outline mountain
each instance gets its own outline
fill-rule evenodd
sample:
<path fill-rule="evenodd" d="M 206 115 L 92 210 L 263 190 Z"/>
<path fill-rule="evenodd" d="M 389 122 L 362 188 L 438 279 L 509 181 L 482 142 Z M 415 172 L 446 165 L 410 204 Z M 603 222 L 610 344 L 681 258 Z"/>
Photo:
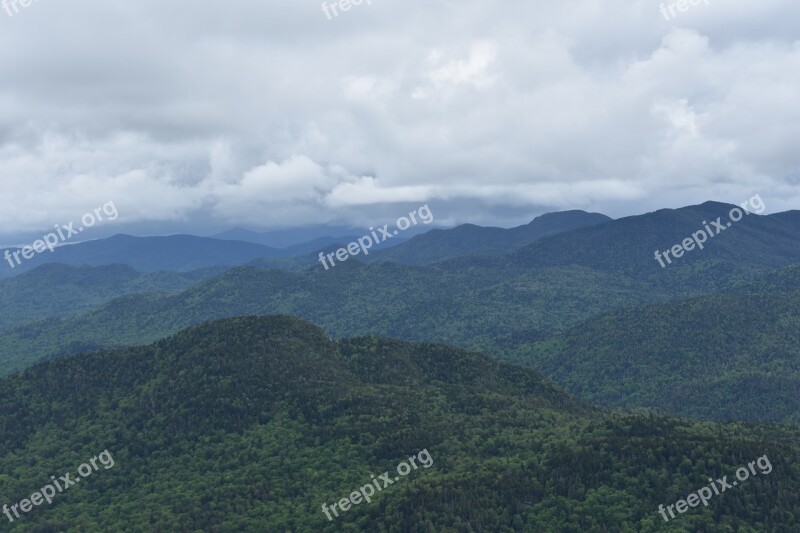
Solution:
<path fill-rule="evenodd" d="M 682 287 L 692 290 L 719 289 L 742 279 L 752 272 L 765 272 L 800 262 L 800 233 L 781 217 L 759 215 L 752 213 L 735 222 L 730 221 L 728 213 L 737 206 L 715 202 L 707 202 L 701 205 L 675 209 L 666 209 L 642 215 L 623 218 L 604 224 L 547 237 L 510 254 L 507 261 L 518 268 L 533 269 L 549 267 L 578 266 L 615 274 L 661 286 Z M 703 231 L 707 225 L 714 237 L 707 237 L 702 250 L 696 246 L 669 264 L 665 259 L 662 267 L 654 254 L 656 250 L 663 252 L 683 242 L 694 234 Z M 723 229 L 716 228 L 712 223 L 718 220 Z"/>
<path fill-rule="evenodd" d="M 570 398 L 536 373 L 442 345 L 420 345 L 375 338 L 334 341 L 312 325 L 286 317 L 245 317 L 202 325 L 152 345 L 120 351 L 91 353 L 38 365 L 0 383 L 0 493 L 10 505 L 51 482 L 51 475 L 75 474 L 83 462 L 92 473 L 54 497 L 53 504 L 34 509 L 6 527 L 11 531 L 361 531 L 667 531 L 658 510 L 707 484 L 709 476 L 733 478 L 735 470 L 751 461 L 753 472 L 747 481 L 674 519 L 668 530 L 793 532 L 800 528 L 800 450 L 798 429 L 701 423 L 651 416 L 617 415 L 594 410 Z M 370 499 L 327 518 L 324 509 L 381 478 L 388 473 Z M 89 462 L 100 454 L 100 462 L 92 472 Z"/>
<path fill-rule="evenodd" d="M 382 261 L 413 265 L 427 265 L 455 257 L 493 253 L 504 253 L 533 242 L 543 237 L 575 229 L 604 223 L 613 219 L 601 214 L 575 210 L 541 215 L 528 224 L 510 229 L 465 224 L 451 229 L 435 229 L 413 236 L 413 230 L 406 235 L 411 238 L 395 236 L 373 246 L 368 256 L 359 256 L 356 260 L 371 262 Z M 294 258 L 289 260 L 266 257 L 250 264 L 269 268 L 297 269 L 298 265 L 312 266 L 318 261 L 316 256 L 319 251 L 329 253 L 346 246 L 368 232 L 351 228 L 331 228 L 327 234 L 305 242 L 300 242 L 284 248 L 282 257 Z M 219 234 L 214 237 L 281 246 L 290 241 L 289 236 L 296 238 L 299 230 L 288 230 L 280 232 L 259 233 L 241 229 L 236 229 Z M 301 234 L 309 237 L 314 232 L 324 232 L 324 227 L 314 227 Z M 305 254 L 312 254 L 304 259 L 299 258 Z"/>
<path fill-rule="evenodd" d="M 334 253 L 339 249 L 346 249 L 350 243 L 357 242 L 358 235 L 338 237 L 324 237 L 309 242 L 296 245 L 280 250 L 285 257 L 275 258 L 262 258 L 249 262 L 248 265 L 266 269 L 274 269 L 296 271 L 317 267 L 323 268 L 319 259 L 319 253 L 327 254 Z M 390 248 L 401 244 L 408 240 L 399 236 L 395 236 L 391 239 L 374 245 L 371 250 L 373 252 Z M 352 259 L 356 261 L 362 260 L 363 256 Z"/>
<path fill-rule="evenodd" d="M 616 408 L 652 408 L 683 416 L 706 419 L 800 424 L 800 266 L 794 266 L 732 291 L 680 301 L 611 312 L 546 340 L 533 343 L 528 350 L 520 350 L 520 358 L 583 399 Z"/>
<path fill-rule="evenodd" d="M 310 241 L 293 245 L 281 250 L 289 257 L 295 257 L 305 255 L 317 255 L 313 252 L 321 251 L 324 248 L 336 245 L 340 247 L 354 241 L 359 237 L 353 235 L 337 237 L 325 236 L 314 239 Z"/>
<path fill-rule="evenodd" d="M 458 257 L 427 267 L 388 263 L 364 264 L 348 260 L 327 271 L 320 266 L 296 272 L 270 271 L 240 267 L 171 295 L 131 295 L 116 299 L 82 315 L 30 324 L 0 334 L 0 373 L 10 373 L 40 361 L 100 347 L 130 346 L 158 340 L 190 326 L 211 320 L 244 315 L 290 314 L 317 323 L 333 336 L 380 335 L 415 341 L 438 341 L 487 353 L 502 360 L 523 363 L 541 369 L 578 394 L 600 394 L 596 391 L 577 389 L 584 381 L 569 382 L 547 363 L 550 352 L 559 354 L 558 347 L 539 343 L 610 312 L 678 301 L 742 286 L 775 267 L 787 264 L 800 249 L 784 223 L 752 214 L 722 235 L 713 238 L 696 263 L 674 264 L 666 268 L 651 272 L 629 267 L 639 261 L 632 250 L 647 249 L 648 226 L 672 238 L 700 214 L 708 216 L 731 206 L 711 203 L 680 210 L 667 210 L 548 237 L 505 256 Z M 703 398 L 696 394 L 689 405 L 662 406 L 690 416 L 702 416 Z M 636 338 L 636 320 L 622 321 L 615 327 L 623 343 Z M 725 412 L 716 401 L 711 416 L 724 419 L 732 413 L 753 416 L 742 404 Z M 655 407 L 651 397 L 633 394 L 637 406 Z M 584 368 L 589 376 L 596 362 L 587 347 Z M 607 254 L 607 248 L 629 253 L 629 262 Z M 786 418 L 789 403 L 774 414 Z M 775 341 L 791 339 L 791 333 L 784 331 Z M 762 378 L 756 368 L 744 377 Z M 661 317 L 652 316 L 652 328 L 657 328 Z M 724 328 L 738 328 L 742 325 L 732 320 Z M 687 362 L 686 373 L 700 372 Z M 775 302 L 782 307 L 784 296 L 777 294 Z M 769 308 L 768 293 L 759 302 Z M 785 316 L 772 315 L 785 327 Z M 579 252 L 570 252 L 571 242 L 580 247 Z M 652 383 L 642 379 L 641 390 Z M 588 396 L 608 403 L 612 399 Z M 772 360 L 758 352 L 763 361 Z M 703 259 L 706 252 L 714 259 Z M 635 342 L 624 349 L 635 349 Z"/>
<path fill-rule="evenodd" d="M 256 243 L 284 250 L 305 250 L 300 253 L 307 253 L 318 250 L 327 244 L 340 243 L 346 244 L 369 232 L 364 228 L 345 226 L 312 225 L 303 227 L 289 228 L 264 232 L 260 232 L 239 228 L 225 231 L 212 236 L 212 238 Z M 427 231 L 427 227 L 413 226 L 403 233 L 408 237 Z M 284 256 L 289 257 L 297 254 L 287 252 Z M 398 241 L 402 239 L 395 238 L 391 241 Z M 385 244 L 389 244 L 389 240 Z"/>
<path fill-rule="evenodd" d="M 771 272 L 767 274 L 753 275 L 746 281 L 736 284 L 731 287 L 730 292 L 800 292 L 800 264 L 794 265 Z"/>
<path fill-rule="evenodd" d="M 264 232 L 259 232 L 241 228 L 236 228 L 213 235 L 212 238 L 217 239 L 247 242 L 259 244 L 275 248 L 285 248 L 310 242 L 319 239 L 334 238 L 360 233 L 357 228 L 346 226 L 313 225 L 304 227 L 288 228 Z"/>
<path fill-rule="evenodd" d="M 0 376 L 40 360 L 100 346 L 127 346 L 151 342 L 203 321 L 253 314 L 290 314 L 323 325 L 329 333 L 337 336 L 380 335 L 412 340 L 445 342 L 502 356 L 518 339 L 539 338 L 551 331 L 573 325 L 610 310 L 668 300 L 674 294 L 649 291 L 648 287 L 610 275 L 574 268 L 519 272 L 493 268 L 452 271 L 387 263 L 368 265 L 347 261 L 327 271 L 320 267 L 297 272 L 238 267 L 174 295 L 134 295 L 118 298 L 84 315 L 37 323 L 0 334 Z"/>
<path fill-rule="evenodd" d="M 126 265 L 110 265 L 98 267 L 76 267 L 53 263 L 43 265 L 13 278 L 0 281 L 0 331 L 6 331 L 24 324 L 53 317 L 64 317 L 85 312 L 123 295 L 146 292 L 179 292 L 202 280 L 221 274 L 220 269 L 207 269 L 185 273 L 165 272 L 141 273 Z"/>
<path fill-rule="evenodd" d="M 416 265 L 426 265 L 457 257 L 486 254 L 504 254 L 545 237 L 579 228 L 594 226 L 613 220 L 605 215 L 576 210 L 541 215 L 528 224 L 510 229 L 491 227 L 482 227 L 470 224 L 466 224 L 450 229 L 436 229 L 410 239 L 405 243 L 388 250 L 375 253 L 369 256 L 368 261 L 388 261 Z"/>
<path fill-rule="evenodd" d="M 800 210 L 791 210 L 793 211 L 788 211 L 769 215 L 769 218 L 776 220 L 784 224 L 791 226 L 795 231 L 800 232 Z"/>
<path fill-rule="evenodd" d="M 12 270 L 6 261 L 2 270 L 7 275 L 15 275 L 32 269 L 45 263 L 59 263 L 77 266 L 95 266 L 115 264 L 125 264 L 139 271 L 152 272 L 164 270 L 187 271 L 209 267 L 241 265 L 260 257 L 276 257 L 281 254 L 277 250 L 257 244 L 222 240 L 186 235 L 179 235 L 160 237 L 135 237 L 127 235 L 117 235 L 110 238 L 67 245 L 56 248 L 54 252 L 46 251 L 23 261 Z"/>

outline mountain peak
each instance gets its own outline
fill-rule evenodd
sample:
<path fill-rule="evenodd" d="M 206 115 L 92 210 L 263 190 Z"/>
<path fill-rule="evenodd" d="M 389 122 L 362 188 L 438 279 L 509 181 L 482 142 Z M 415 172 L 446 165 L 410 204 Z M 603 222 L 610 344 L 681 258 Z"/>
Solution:
<path fill-rule="evenodd" d="M 528 225 L 547 223 L 569 224 L 571 222 L 577 222 L 581 223 L 590 221 L 597 223 L 613 220 L 612 218 L 600 213 L 595 213 L 577 209 L 571 210 L 551 212 L 545 213 L 534 218 Z"/>

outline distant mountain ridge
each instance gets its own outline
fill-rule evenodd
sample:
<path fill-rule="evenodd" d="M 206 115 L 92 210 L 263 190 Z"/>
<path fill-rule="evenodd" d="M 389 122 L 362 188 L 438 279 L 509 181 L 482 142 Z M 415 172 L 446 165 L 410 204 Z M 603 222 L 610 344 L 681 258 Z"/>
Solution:
<path fill-rule="evenodd" d="M 368 257 L 367 261 L 385 261 L 416 265 L 427 265 L 458 257 L 491 254 L 504 254 L 548 236 L 580 228 L 595 226 L 613 220 L 605 215 L 576 210 L 543 214 L 528 224 L 508 229 L 493 227 L 483 227 L 471 224 L 464 224 L 451 229 L 435 229 L 412 238 L 406 242 L 389 250 L 375 252 Z"/>
<path fill-rule="evenodd" d="M 75 243 L 58 247 L 52 252 L 46 251 L 32 257 L 17 264 L 12 257 L 13 269 L 7 261 L 1 261 L 4 251 L 0 249 L 0 279 L 6 279 L 34 269 L 42 265 L 55 263 L 76 266 L 96 266 L 124 264 L 142 272 L 172 271 L 185 272 L 206 268 L 231 267 L 260 261 L 275 268 L 304 268 L 316 263 L 316 252 L 329 249 L 335 244 L 334 250 L 355 240 L 358 236 L 324 237 L 279 249 L 248 242 L 182 235 L 140 237 L 120 234 L 109 238 Z M 398 238 L 375 248 L 386 248 L 401 243 L 404 239 Z"/>
<path fill-rule="evenodd" d="M 779 221 L 792 227 L 797 231 L 800 232 L 800 210 L 792 210 L 790 211 L 782 212 L 768 215 L 769 218 Z"/>
<path fill-rule="evenodd" d="M 260 257 L 275 257 L 281 255 L 278 250 L 256 244 L 205 238 L 188 235 L 178 235 L 158 237 L 137 237 L 120 234 L 109 238 L 66 245 L 56 248 L 52 253 L 48 251 L 34 255 L 31 259 L 24 260 L 12 269 L 5 260 L 0 267 L 0 272 L 7 276 L 20 274 L 47 263 L 59 263 L 75 266 L 98 266 L 114 264 L 125 264 L 142 272 L 152 272 L 168 270 L 182 272 L 211 267 L 240 265 Z"/>
<path fill-rule="evenodd" d="M 235 228 L 212 235 L 211 238 L 255 243 L 274 248 L 281 249 L 299 245 L 321 239 L 335 238 L 359 233 L 359 229 L 348 226 L 336 226 L 314 225 L 306 227 L 288 228 L 262 232 L 241 228 Z"/>
<path fill-rule="evenodd" d="M 724 225 L 730 210 L 738 206 L 716 202 L 707 202 L 702 204 L 678 209 L 664 209 L 651 213 L 622 218 L 599 226 L 584 228 L 544 238 L 509 255 L 508 262 L 519 268 L 534 268 L 576 266 L 585 267 L 662 285 L 684 285 L 700 287 L 709 284 L 718 289 L 737 281 L 752 271 L 765 272 L 800 262 L 800 234 L 784 216 L 749 214 L 706 242 L 704 249 L 688 252 L 668 266 L 661 267 L 654 254 L 656 250 L 664 251 L 683 241 L 712 221 L 720 217 Z"/>

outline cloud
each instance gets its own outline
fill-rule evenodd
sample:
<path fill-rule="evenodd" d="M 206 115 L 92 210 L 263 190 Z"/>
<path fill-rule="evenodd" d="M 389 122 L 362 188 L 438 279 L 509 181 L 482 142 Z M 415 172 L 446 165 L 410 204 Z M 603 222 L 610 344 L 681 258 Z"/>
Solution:
<path fill-rule="evenodd" d="M 437 86 L 448 85 L 470 84 L 476 87 L 486 87 L 494 83 L 494 78 L 486 72 L 494 61 L 497 54 L 497 45 L 492 42 L 479 42 L 472 45 L 468 59 L 462 60 L 455 60 L 435 69 L 429 76 Z M 429 57 L 430 62 L 439 63 L 442 54 L 434 50 Z"/>
<path fill-rule="evenodd" d="M 41 2 L 0 21 L 0 46 L 8 52 L 0 64 L 0 176 L 5 206 L 0 215 L 4 234 L 52 226 L 114 199 L 124 225 L 167 220 L 261 226 L 358 220 L 399 203 L 438 201 L 442 220 L 515 223 L 547 209 L 585 208 L 620 215 L 714 199 L 736 202 L 760 192 L 771 211 L 798 207 L 800 156 L 794 144 L 800 133 L 800 46 L 795 29 L 800 6 L 791 0 L 731 1 L 698 5 L 667 23 L 657 3 L 644 0 L 578 0 L 566 3 L 512 1 L 502 5 L 468 0 L 459 3 L 377 2 L 328 21 L 317 4 L 246 0 L 225 5 L 151 1 L 98 3 L 76 0 L 66 3 Z"/>

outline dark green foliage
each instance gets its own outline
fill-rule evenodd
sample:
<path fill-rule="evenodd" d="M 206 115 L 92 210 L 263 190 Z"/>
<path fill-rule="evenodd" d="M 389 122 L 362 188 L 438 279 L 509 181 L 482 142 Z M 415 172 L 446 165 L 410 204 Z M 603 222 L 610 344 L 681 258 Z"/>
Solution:
<path fill-rule="evenodd" d="M 730 292 L 738 292 L 742 293 L 755 292 L 767 293 L 768 292 L 791 293 L 800 293 L 800 264 L 798 264 L 775 271 L 768 274 L 752 275 L 748 278 L 748 281 L 737 284 L 732 287 Z"/>
<path fill-rule="evenodd" d="M 288 314 L 316 322 L 335 336 L 380 335 L 414 340 L 444 342 L 503 356 L 495 338 L 508 345 L 507 339 L 574 325 L 604 311 L 668 299 L 668 294 L 646 291 L 643 285 L 581 268 L 521 272 L 499 268 L 438 269 L 386 264 L 366 265 L 348 261 L 328 271 L 316 269 L 299 272 L 269 271 L 245 267 L 237 268 L 176 295 L 142 295 L 119 298 L 93 312 L 67 319 L 36 324 L 0 335 L 0 376 L 57 353 L 70 353 L 69 347 L 84 345 L 121 346 L 151 342 L 189 326 L 211 320 L 251 314 Z"/>
<path fill-rule="evenodd" d="M 496 363 L 478 355 L 438 345 L 418 345 L 372 338 L 332 341 L 318 328 L 288 317 L 231 319 L 198 327 L 147 347 L 82 355 L 38 365 L 0 382 L 0 494 L 3 503 L 12 504 L 47 483 L 51 474 L 63 474 L 107 448 L 117 463 L 111 470 L 101 470 L 13 524 L 2 524 L 9 531 L 296 531 L 446 531 L 709 531 L 746 531 L 795 532 L 800 526 L 800 431 L 792 429 L 689 422 L 653 416 L 614 415 L 590 409 L 563 394 L 532 371 Z M 771 474 L 755 477 L 665 526 L 656 510 L 707 484 L 708 476 L 731 475 L 737 467 L 766 454 L 774 466 Z M 433 467 L 416 471 L 378 495 L 371 504 L 361 504 L 331 523 L 321 511 L 322 502 L 332 503 L 426 447 L 434 460 Z"/>
<path fill-rule="evenodd" d="M 222 269 L 210 269 L 185 273 L 165 272 L 141 273 L 126 265 L 111 265 L 99 267 L 75 267 L 59 264 L 47 264 L 10 279 L 0 281 L 0 332 L 49 317 L 63 317 L 87 311 L 122 295 L 147 292 L 177 292 L 187 288 L 196 282 L 220 274 Z"/>
<path fill-rule="evenodd" d="M 771 269 L 790 266 L 800 255 L 800 236 L 791 224 L 796 216 L 749 216 L 707 243 L 706 250 L 691 252 L 664 270 L 651 256 L 655 247 L 663 249 L 695 232 L 703 221 L 727 215 L 733 205 L 708 203 L 613 221 L 544 238 L 505 257 L 458 257 L 422 268 L 391 263 L 362 264 L 355 257 L 327 271 L 320 265 L 299 272 L 237 268 L 178 294 L 125 296 L 81 316 L 32 324 L 0 335 L 0 375 L 6 375 L 36 362 L 99 347 L 131 346 L 157 340 L 195 324 L 226 317 L 282 313 L 314 321 L 333 336 L 381 335 L 417 341 L 443 342 L 483 352 L 497 359 L 532 365 L 582 397 L 616 406 L 663 408 L 682 415 L 724 419 L 796 421 L 796 324 L 788 292 L 800 288 L 796 266 L 764 278 Z M 687 311 L 662 304 L 717 291 L 721 287 L 735 291 L 724 297 L 712 296 L 694 316 L 723 314 L 710 335 L 705 327 L 687 325 L 673 319 Z M 604 314 L 654 304 L 658 306 L 614 315 L 580 329 L 579 325 Z M 762 341 L 740 339 L 742 332 L 750 332 L 755 324 L 770 335 Z M 765 294 L 752 312 L 740 313 L 748 305 L 742 292 Z M 663 364 L 676 367 L 675 373 L 659 371 Z M 747 353 L 728 360 L 727 353 L 738 354 L 747 347 Z M 552 333 L 578 327 L 553 339 Z M 544 232 L 543 220 L 531 224 Z M 451 247 L 461 249 L 465 243 L 456 240 Z M 473 233 L 470 227 L 450 234 Z M 702 365 L 709 355 L 713 364 Z M 756 329 L 750 339 L 760 339 Z"/>
<path fill-rule="evenodd" d="M 627 408 L 642 407 L 655 408 L 679 415 L 715 420 L 741 420 L 800 424 L 800 292 L 731 292 L 678 302 L 613 312 L 549 339 L 519 349 L 519 360 L 535 367 L 582 398 L 610 406 Z M 795 268 L 763 281 L 763 289 L 789 288 L 800 270 Z"/>

